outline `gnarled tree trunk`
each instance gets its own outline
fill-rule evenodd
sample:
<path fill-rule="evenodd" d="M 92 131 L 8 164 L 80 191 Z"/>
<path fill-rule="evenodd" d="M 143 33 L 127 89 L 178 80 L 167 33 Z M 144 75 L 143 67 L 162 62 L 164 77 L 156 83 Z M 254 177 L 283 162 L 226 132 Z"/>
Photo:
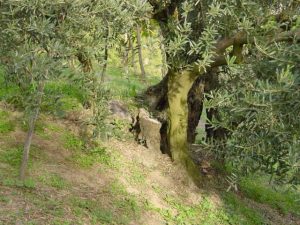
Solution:
<path fill-rule="evenodd" d="M 197 77 L 196 73 L 192 71 L 183 71 L 181 72 L 175 72 L 170 74 L 168 84 L 168 97 L 169 107 L 168 111 L 169 119 L 169 131 L 168 136 L 171 150 L 172 154 L 172 159 L 175 161 L 181 162 L 185 164 L 189 161 L 188 152 L 188 138 L 187 140 L 188 132 L 188 94 L 193 84 Z"/>

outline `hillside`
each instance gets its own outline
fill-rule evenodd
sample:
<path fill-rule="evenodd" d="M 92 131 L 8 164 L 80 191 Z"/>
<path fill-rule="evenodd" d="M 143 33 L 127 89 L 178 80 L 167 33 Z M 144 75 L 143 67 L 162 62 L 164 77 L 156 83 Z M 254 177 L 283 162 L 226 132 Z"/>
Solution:
<path fill-rule="evenodd" d="M 134 142 L 125 125 L 120 130 L 122 135 L 102 142 L 94 149 L 83 151 L 82 146 L 83 142 L 78 135 L 80 128 L 72 121 L 67 119 L 56 119 L 52 116 L 42 115 L 39 119 L 33 141 L 33 146 L 30 156 L 30 167 L 28 177 L 24 184 L 16 180 L 21 159 L 23 141 L 26 135 L 22 121 L 22 114 L 8 105 L 1 103 L 0 125 L 1 131 L 0 144 L 0 224 L 135 224 L 155 225 L 164 224 L 284 224 L 299 224 L 296 217 L 289 214 L 299 209 L 290 201 L 289 196 L 274 193 L 265 199 L 261 198 L 261 203 L 248 199 L 242 194 L 236 194 L 209 187 L 197 188 L 184 171 L 173 164 L 167 156 L 150 150 Z M 254 195 L 266 191 L 262 186 L 249 185 L 246 189 Z M 272 198 L 284 202 L 278 202 L 273 205 Z"/>

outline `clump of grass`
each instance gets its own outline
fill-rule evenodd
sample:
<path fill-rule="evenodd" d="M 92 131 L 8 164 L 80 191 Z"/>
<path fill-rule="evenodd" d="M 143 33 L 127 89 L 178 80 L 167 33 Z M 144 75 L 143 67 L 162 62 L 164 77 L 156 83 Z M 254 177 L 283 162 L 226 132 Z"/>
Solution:
<path fill-rule="evenodd" d="M 125 224 L 129 223 L 132 219 L 138 219 L 143 208 L 138 202 L 135 196 L 127 192 L 125 186 L 120 183 L 119 181 L 115 180 L 106 187 L 106 191 L 110 193 L 110 195 L 115 197 L 112 200 L 112 204 L 116 209 L 119 215 L 118 221 L 124 221 L 120 224 Z"/>
<path fill-rule="evenodd" d="M 54 123 L 48 123 L 46 126 L 47 129 L 53 132 L 58 132 L 56 133 L 62 132 L 65 130 L 60 126 Z"/>
<path fill-rule="evenodd" d="M 15 168 L 20 166 L 22 158 L 22 148 L 20 147 L 18 148 L 10 148 L 3 150 L 5 151 L 0 152 L 0 161 L 3 163 L 5 163 Z"/>
<path fill-rule="evenodd" d="M 109 184 L 106 189 L 106 191 L 107 191 L 113 195 L 114 196 L 120 195 L 123 196 L 127 194 L 127 192 L 124 186 L 121 184 L 116 180 L 115 180 Z"/>
<path fill-rule="evenodd" d="M 51 137 L 46 131 L 47 124 L 44 121 L 44 116 L 42 115 L 40 115 L 40 118 L 36 121 L 34 129 L 35 134 L 39 135 L 40 136 L 45 139 L 50 139 Z M 23 119 L 21 129 L 25 132 L 27 132 L 29 127 L 28 125 L 28 121 Z"/>
<path fill-rule="evenodd" d="M 123 196 L 116 195 L 110 196 L 109 199 L 105 200 L 106 206 L 101 205 L 102 201 L 95 199 L 94 200 L 81 198 L 75 198 L 71 199 L 72 209 L 77 218 L 82 217 L 88 215 L 88 216 L 93 224 L 128 224 L 134 219 L 138 218 L 141 210 L 135 198 L 127 193 L 126 192 L 126 196 L 122 195 Z"/>
<path fill-rule="evenodd" d="M 74 198 L 71 200 L 72 204 L 72 209 L 74 214 L 78 217 L 80 217 L 86 214 L 88 214 L 91 219 L 95 225 L 96 224 L 99 223 L 112 224 L 114 219 L 113 212 L 103 208 L 100 203 L 94 200 L 79 198 Z"/>
<path fill-rule="evenodd" d="M 71 111 L 75 109 L 82 109 L 82 106 L 85 102 L 87 97 L 85 91 L 81 88 L 79 83 L 73 82 L 75 83 L 70 83 L 70 82 L 62 79 L 57 81 L 48 82 L 45 87 L 45 100 L 44 100 L 41 108 L 43 112 L 51 113 L 57 116 L 61 117 L 65 116 L 65 113 Z"/>
<path fill-rule="evenodd" d="M 247 204 L 240 199 L 235 195 L 232 193 L 228 192 L 223 195 L 223 199 L 225 207 L 228 212 L 231 216 L 230 215 L 230 220 L 235 222 L 235 224 L 250 224 L 248 225 L 254 224 L 252 225 L 261 224 L 265 224 L 265 220 L 264 219 L 260 213 L 253 209 L 248 207 Z"/>
<path fill-rule="evenodd" d="M 112 155 L 107 150 L 107 148 L 103 147 L 95 147 L 94 149 L 88 150 L 82 152 L 78 152 L 76 153 L 72 156 L 72 160 L 76 163 L 81 167 L 85 168 L 89 168 L 93 166 L 96 163 L 100 163 L 100 164 L 108 166 L 112 168 L 112 167 L 116 167 L 116 163 L 115 165 L 114 162 Z"/>
<path fill-rule="evenodd" d="M 60 176 L 61 175 L 55 174 L 44 174 L 39 177 L 39 181 L 48 186 L 50 186 L 59 189 L 63 189 L 67 187 L 68 187 L 68 185 L 67 181 Z"/>
<path fill-rule="evenodd" d="M 35 181 L 31 179 L 27 179 L 23 181 L 20 180 L 16 178 L 7 178 L 3 179 L 2 183 L 4 186 L 15 187 L 19 187 L 24 188 L 33 189 L 37 186 L 36 185 Z"/>
<path fill-rule="evenodd" d="M 7 170 L 14 174 L 18 173 L 21 164 L 23 151 L 23 146 L 18 146 L 20 147 L 13 147 L 2 149 L 0 149 L 0 162 L 7 165 L 8 166 Z M 42 160 L 45 156 L 42 151 L 38 148 L 36 146 L 32 145 L 31 147 L 28 165 L 29 169 L 33 169 L 32 168 L 34 164 L 33 162 L 37 162 Z M 9 174 L 10 176 L 13 174 Z"/>
<path fill-rule="evenodd" d="M 134 165 L 129 166 L 130 170 L 130 175 L 131 175 L 128 179 L 129 182 L 136 184 L 141 184 L 145 182 L 145 174 L 143 172 L 137 165 L 133 164 Z"/>
<path fill-rule="evenodd" d="M 184 224 L 196 225 L 200 224 L 203 225 L 220 224 L 224 225 L 235 224 L 237 225 L 242 224 L 249 225 L 264 224 L 264 219 L 255 211 L 242 204 L 242 208 L 238 208 L 241 202 L 237 202 L 235 198 L 230 198 L 224 205 L 224 207 L 215 206 L 211 199 L 208 197 L 204 197 L 198 204 L 190 205 L 184 203 L 171 196 L 166 196 L 164 199 L 167 204 L 168 204 L 169 208 L 159 208 L 155 207 L 148 202 L 145 203 L 147 208 L 157 212 L 163 217 L 167 224 L 186 225 Z"/>
<path fill-rule="evenodd" d="M 65 144 L 63 144 L 66 149 L 70 150 L 79 151 L 77 150 L 82 150 L 83 146 L 83 141 L 79 138 L 73 134 L 69 132 L 68 132 L 63 135 L 63 143 Z"/>
<path fill-rule="evenodd" d="M 241 191 L 249 198 L 261 203 L 267 204 L 273 208 L 278 209 L 282 214 L 292 213 L 296 215 L 300 216 L 300 204 L 299 202 L 300 198 L 300 194 L 291 190 L 284 190 L 286 191 L 271 189 L 273 188 L 261 179 L 263 178 L 253 177 L 242 178 L 240 185 Z"/>
<path fill-rule="evenodd" d="M 21 94 L 20 92 L 20 88 L 15 84 L 8 82 L 5 81 L 5 75 L 4 71 L 0 66 L 0 100 L 5 101 L 12 103 L 20 103 L 20 100 L 19 95 Z"/>
<path fill-rule="evenodd" d="M 6 134 L 12 131 L 14 131 L 15 127 L 15 125 L 9 118 L 9 113 L 5 111 L 0 110 L 0 134 Z"/>

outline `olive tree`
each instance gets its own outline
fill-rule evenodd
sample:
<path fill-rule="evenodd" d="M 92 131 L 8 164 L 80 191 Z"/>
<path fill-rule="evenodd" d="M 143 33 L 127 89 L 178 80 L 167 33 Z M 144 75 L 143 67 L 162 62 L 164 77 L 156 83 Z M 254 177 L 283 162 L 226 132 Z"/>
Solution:
<path fill-rule="evenodd" d="M 39 0 L 35 1 L 31 0 L 1 0 L 0 3 L 0 61 L 4 66 L 7 72 L 6 75 L 7 80 L 18 84 L 21 90 L 25 104 L 29 117 L 29 127 L 27 137 L 25 141 L 23 159 L 19 178 L 24 179 L 32 137 L 36 120 L 37 120 L 44 92 L 44 87 L 49 81 L 58 79 L 61 73 L 63 67 L 68 66 L 67 61 L 75 57 L 80 61 L 84 75 L 79 78 L 83 80 L 84 88 L 90 91 L 90 98 L 95 101 L 95 107 L 101 97 L 101 89 L 96 74 L 93 70 L 92 59 L 102 60 L 98 57 L 104 52 L 107 47 L 107 29 L 115 30 L 114 37 L 120 34 L 128 19 L 131 19 L 137 10 L 133 12 L 129 10 L 137 2 L 133 1 L 119 1 L 105 0 L 101 1 L 81 0 L 68 0 L 64 1 L 58 0 L 49 1 L 45 0 Z M 99 116 L 101 108 L 93 112 Z"/>
<path fill-rule="evenodd" d="M 248 135 L 235 128 L 241 126 L 246 130 L 248 125 L 242 126 L 243 120 L 231 121 L 228 115 L 232 109 L 226 105 L 221 93 L 225 92 L 235 100 L 235 110 L 240 110 L 238 101 L 242 91 L 226 89 L 221 74 L 228 74 L 229 69 L 228 65 L 238 64 L 238 67 L 232 67 L 239 76 L 235 76 L 235 87 L 237 88 L 244 84 L 244 80 L 257 72 L 252 72 L 256 67 L 255 61 L 263 60 L 267 64 L 275 60 L 278 54 L 298 55 L 291 52 L 297 51 L 300 37 L 299 26 L 299 1 L 284 1 L 274 0 L 269 1 L 251 0 L 200 1 L 170 0 L 166 1 L 148 0 L 153 7 L 153 18 L 159 22 L 164 37 L 167 54 L 167 59 L 169 70 L 165 78 L 156 88 L 165 89 L 156 93 L 160 94 L 158 103 L 165 97 L 168 103 L 168 117 L 169 123 L 168 140 L 174 161 L 179 161 L 188 166 L 190 162 L 188 154 L 188 145 L 187 136 L 189 115 L 188 108 L 188 95 L 193 85 L 197 79 L 203 79 L 205 92 L 216 91 L 221 87 L 218 104 L 213 106 L 212 102 L 216 101 L 215 94 L 210 96 L 210 106 L 218 111 L 226 108 L 227 115 L 220 114 L 221 121 L 225 118 L 226 122 L 234 125 L 234 129 L 227 129 L 227 134 L 235 129 L 234 144 L 237 148 L 240 143 L 238 134 L 243 136 L 245 140 Z M 291 57 L 288 65 L 274 63 L 272 72 L 267 70 L 263 74 L 270 76 L 263 82 L 268 83 L 272 76 L 280 75 L 280 70 L 284 74 L 296 74 L 296 68 L 298 58 Z M 287 151 L 286 147 L 282 148 L 277 146 L 277 151 L 273 151 L 271 155 L 280 154 L 286 151 L 290 153 L 294 151 Z M 266 146 L 262 145 L 260 156 L 268 155 Z M 262 87 L 258 89 L 252 90 L 251 94 L 256 94 L 264 91 Z M 232 79 L 226 77 L 226 88 L 230 87 Z M 299 143 L 299 136 L 295 135 L 293 139 L 295 143 Z M 239 156 L 245 154 L 245 149 L 240 148 Z M 269 145 L 273 147 L 277 145 L 269 139 Z M 251 92 L 242 92 L 248 97 Z M 278 105 L 282 99 L 276 97 Z M 259 164 L 267 165 L 262 159 Z M 251 74 L 246 68 L 252 67 Z M 252 142 L 257 141 L 254 134 Z M 260 98 L 266 97 L 263 93 Z M 230 102 L 231 98 L 225 98 Z M 235 91 L 235 94 L 228 91 Z M 296 149 L 297 144 L 292 148 Z M 219 109 L 219 105 L 224 106 Z M 257 125 L 256 129 L 260 129 Z"/>

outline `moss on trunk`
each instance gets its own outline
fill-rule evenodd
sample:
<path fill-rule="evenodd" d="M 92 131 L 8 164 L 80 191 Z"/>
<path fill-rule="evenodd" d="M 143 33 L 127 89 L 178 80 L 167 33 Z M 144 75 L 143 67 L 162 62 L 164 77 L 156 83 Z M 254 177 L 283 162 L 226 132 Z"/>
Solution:
<path fill-rule="evenodd" d="M 185 163 L 188 158 L 188 144 L 187 139 L 188 117 L 188 94 L 193 84 L 198 75 L 191 71 L 183 71 L 181 72 L 171 73 L 169 78 L 168 87 L 169 114 L 169 139 L 172 155 L 173 161 L 178 162 Z"/>

